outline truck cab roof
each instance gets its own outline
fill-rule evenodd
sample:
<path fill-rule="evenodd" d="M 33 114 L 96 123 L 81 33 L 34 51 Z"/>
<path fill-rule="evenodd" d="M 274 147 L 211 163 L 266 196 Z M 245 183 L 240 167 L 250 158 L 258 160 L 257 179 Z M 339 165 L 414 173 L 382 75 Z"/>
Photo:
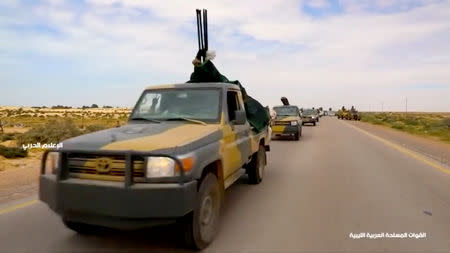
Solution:
<path fill-rule="evenodd" d="M 240 90 L 239 86 L 231 83 L 210 82 L 206 82 L 204 83 L 187 83 L 171 84 L 157 85 L 147 86 L 145 90 L 166 89 L 177 89 L 196 88 L 212 88 L 229 89 Z"/>

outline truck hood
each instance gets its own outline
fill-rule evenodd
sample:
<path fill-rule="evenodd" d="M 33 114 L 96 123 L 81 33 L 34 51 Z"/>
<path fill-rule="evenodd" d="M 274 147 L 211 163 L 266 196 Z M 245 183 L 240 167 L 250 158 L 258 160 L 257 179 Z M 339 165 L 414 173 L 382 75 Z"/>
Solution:
<path fill-rule="evenodd" d="M 150 152 L 155 151 L 162 153 L 172 154 L 178 152 L 195 149 L 199 146 L 208 144 L 221 139 L 222 135 L 219 124 L 212 124 L 204 125 L 181 122 L 160 122 L 162 123 L 129 124 L 116 128 L 108 129 L 76 137 L 63 141 L 63 149 L 88 150 L 130 150 Z"/>

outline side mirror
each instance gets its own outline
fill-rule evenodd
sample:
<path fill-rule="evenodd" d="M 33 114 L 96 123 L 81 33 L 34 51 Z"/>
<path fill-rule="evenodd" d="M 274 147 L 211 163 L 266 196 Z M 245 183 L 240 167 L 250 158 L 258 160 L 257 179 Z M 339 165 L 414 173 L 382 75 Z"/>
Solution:
<path fill-rule="evenodd" d="M 241 125 L 245 124 L 247 120 L 245 111 L 241 110 L 236 110 L 235 113 L 235 120 L 234 118 L 233 123 L 237 125 Z"/>

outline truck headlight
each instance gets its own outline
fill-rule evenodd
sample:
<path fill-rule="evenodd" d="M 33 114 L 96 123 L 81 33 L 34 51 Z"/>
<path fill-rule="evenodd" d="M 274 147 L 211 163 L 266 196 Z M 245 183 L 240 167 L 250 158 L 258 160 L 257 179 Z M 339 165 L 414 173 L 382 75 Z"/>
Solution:
<path fill-rule="evenodd" d="M 175 162 L 173 159 L 165 157 L 149 157 L 147 158 L 146 171 L 146 178 L 165 177 L 171 177 L 175 175 Z"/>
<path fill-rule="evenodd" d="M 59 152 L 49 152 L 46 159 L 45 166 L 45 174 L 56 174 L 57 169 L 59 162 L 60 156 Z"/>
<path fill-rule="evenodd" d="M 178 175 L 180 169 L 177 163 L 173 159 L 166 157 L 147 157 L 146 170 L 146 177 L 149 178 L 168 177 L 172 177 Z M 190 171 L 192 169 L 194 160 L 193 157 L 187 157 L 180 160 L 183 166 L 184 172 Z"/>
<path fill-rule="evenodd" d="M 316 116 L 311 116 L 312 119 L 316 118 L 314 117 Z"/>
<path fill-rule="evenodd" d="M 291 126 L 295 126 L 299 123 L 297 121 L 291 121 Z"/>

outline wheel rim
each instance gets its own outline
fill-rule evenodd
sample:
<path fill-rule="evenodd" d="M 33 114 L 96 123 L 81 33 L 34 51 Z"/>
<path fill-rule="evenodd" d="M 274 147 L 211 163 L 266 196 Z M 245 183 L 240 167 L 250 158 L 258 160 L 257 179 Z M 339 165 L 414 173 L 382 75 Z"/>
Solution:
<path fill-rule="evenodd" d="M 200 230 L 200 235 L 203 241 L 210 241 L 214 234 L 215 227 L 215 223 L 217 212 L 217 208 L 218 202 L 216 196 L 214 192 L 210 192 L 209 195 L 204 198 L 201 205 L 200 210 L 199 224 Z"/>
<path fill-rule="evenodd" d="M 201 206 L 201 210 L 200 221 L 202 226 L 205 226 L 211 223 L 213 212 L 213 203 L 212 198 L 209 194 L 203 201 Z"/>

